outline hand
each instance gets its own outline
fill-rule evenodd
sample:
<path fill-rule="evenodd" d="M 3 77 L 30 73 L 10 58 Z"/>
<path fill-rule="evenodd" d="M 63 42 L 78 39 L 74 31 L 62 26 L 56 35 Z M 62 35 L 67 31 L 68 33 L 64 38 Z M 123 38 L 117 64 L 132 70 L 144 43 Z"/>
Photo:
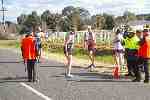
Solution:
<path fill-rule="evenodd" d="M 84 50 L 88 50 L 88 46 L 84 46 Z"/>
<path fill-rule="evenodd" d="M 24 59 L 23 63 L 26 64 L 26 60 Z"/>

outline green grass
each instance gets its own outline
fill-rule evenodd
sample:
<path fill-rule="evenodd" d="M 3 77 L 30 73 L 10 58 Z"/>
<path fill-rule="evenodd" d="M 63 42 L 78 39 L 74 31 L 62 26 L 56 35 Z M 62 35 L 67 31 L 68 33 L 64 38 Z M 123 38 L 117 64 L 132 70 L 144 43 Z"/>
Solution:
<path fill-rule="evenodd" d="M 108 63 L 113 64 L 114 63 L 113 60 L 112 54 L 105 54 L 107 55 L 104 54 L 102 55 L 96 55 L 95 60 L 98 62 Z M 81 48 L 75 48 L 73 52 L 73 56 L 75 56 L 75 57 L 80 59 L 84 59 L 88 60 L 89 58 L 86 51 Z M 49 49 L 49 52 L 58 54 L 63 55 L 64 55 L 63 52 L 63 48 L 55 48 L 57 49 L 52 48 L 54 49 Z"/>
<path fill-rule="evenodd" d="M 17 40 L 0 40 L 0 47 L 3 48 L 20 48 L 20 42 Z M 105 54 L 105 53 L 106 52 L 102 53 L 102 55 L 96 55 L 96 58 L 95 58 L 97 62 L 109 63 L 112 64 L 113 63 L 113 59 L 112 54 L 107 54 L 109 53 Z M 73 53 L 73 57 L 74 55 L 75 57 L 80 59 L 84 59 L 88 60 L 89 58 L 86 51 L 81 48 L 75 48 Z M 55 54 L 64 55 L 63 50 L 63 48 L 55 48 L 47 49 L 46 47 L 45 51 L 51 53 Z M 103 51 L 105 51 L 104 49 Z"/>
<path fill-rule="evenodd" d="M 19 48 L 20 46 L 20 44 L 18 40 L 0 40 L 0 47 L 3 48 Z"/>
<path fill-rule="evenodd" d="M 112 55 L 104 55 L 102 56 L 96 56 L 96 61 L 101 61 L 99 62 L 107 63 L 114 64 L 114 61 Z"/>
<path fill-rule="evenodd" d="M 114 63 L 113 58 L 111 54 L 109 55 L 104 55 L 106 54 L 102 55 L 97 55 L 95 56 L 95 60 L 98 62 L 108 63 L 113 64 Z M 85 54 L 79 53 L 74 55 L 76 56 L 75 57 L 79 58 L 80 59 L 87 59 L 88 61 L 89 57 L 88 54 L 84 53 Z M 84 52 L 84 51 L 83 50 L 83 52 Z"/>

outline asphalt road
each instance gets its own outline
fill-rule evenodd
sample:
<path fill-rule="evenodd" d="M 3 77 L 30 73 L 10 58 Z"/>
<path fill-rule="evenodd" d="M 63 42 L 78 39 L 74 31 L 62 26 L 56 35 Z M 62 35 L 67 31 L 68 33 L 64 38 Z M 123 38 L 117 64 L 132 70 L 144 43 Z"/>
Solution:
<path fill-rule="evenodd" d="M 72 71 L 75 76 L 74 78 L 70 79 L 65 78 L 64 75 L 64 64 L 55 61 L 55 60 L 51 61 L 46 59 L 40 64 L 38 69 L 39 79 L 40 81 L 37 83 L 31 83 L 27 82 L 27 77 L 21 57 L 19 53 L 16 53 L 9 49 L 10 50 L 4 49 L 0 49 L 0 100 L 150 100 L 150 86 L 149 84 L 139 83 L 134 83 L 129 79 L 123 79 L 115 80 L 109 75 L 107 73 L 103 74 L 92 73 L 82 68 L 73 68 Z"/>

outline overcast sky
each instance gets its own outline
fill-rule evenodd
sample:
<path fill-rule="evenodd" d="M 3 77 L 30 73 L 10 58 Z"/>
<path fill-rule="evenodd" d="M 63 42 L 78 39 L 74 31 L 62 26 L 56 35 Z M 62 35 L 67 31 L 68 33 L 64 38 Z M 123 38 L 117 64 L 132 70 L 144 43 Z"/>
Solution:
<path fill-rule="evenodd" d="M 49 10 L 52 12 L 56 12 L 61 13 L 62 9 L 67 6 L 83 7 L 84 8 L 88 10 L 91 14 L 92 15 L 98 13 L 102 13 L 104 12 L 115 15 L 115 16 L 122 15 L 124 11 L 128 10 L 129 11 L 133 12 L 136 14 L 141 14 L 150 13 L 150 1 L 148 0 L 4 0 L 4 4 L 7 10 L 8 10 L 6 14 L 6 20 L 10 20 L 11 21 L 16 22 L 16 17 L 23 13 L 28 14 L 32 12 L 33 11 L 37 11 L 39 15 L 40 14 L 44 11 L 48 9 Z M 2 12 L 0 18 L 2 19 Z"/>

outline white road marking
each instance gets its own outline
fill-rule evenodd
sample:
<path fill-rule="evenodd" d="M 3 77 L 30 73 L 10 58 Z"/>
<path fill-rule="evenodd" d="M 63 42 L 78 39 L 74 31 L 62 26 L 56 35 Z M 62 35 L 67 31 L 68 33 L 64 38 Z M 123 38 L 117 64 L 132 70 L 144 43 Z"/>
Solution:
<path fill-rule="evenodd" d="M 31 91 L 45 100 L 53 100 L 47 96 L 46 96 L 43 94 L 39 92 L 30 86 L 22 82 L 20 82 L 21 85 Z"/>

